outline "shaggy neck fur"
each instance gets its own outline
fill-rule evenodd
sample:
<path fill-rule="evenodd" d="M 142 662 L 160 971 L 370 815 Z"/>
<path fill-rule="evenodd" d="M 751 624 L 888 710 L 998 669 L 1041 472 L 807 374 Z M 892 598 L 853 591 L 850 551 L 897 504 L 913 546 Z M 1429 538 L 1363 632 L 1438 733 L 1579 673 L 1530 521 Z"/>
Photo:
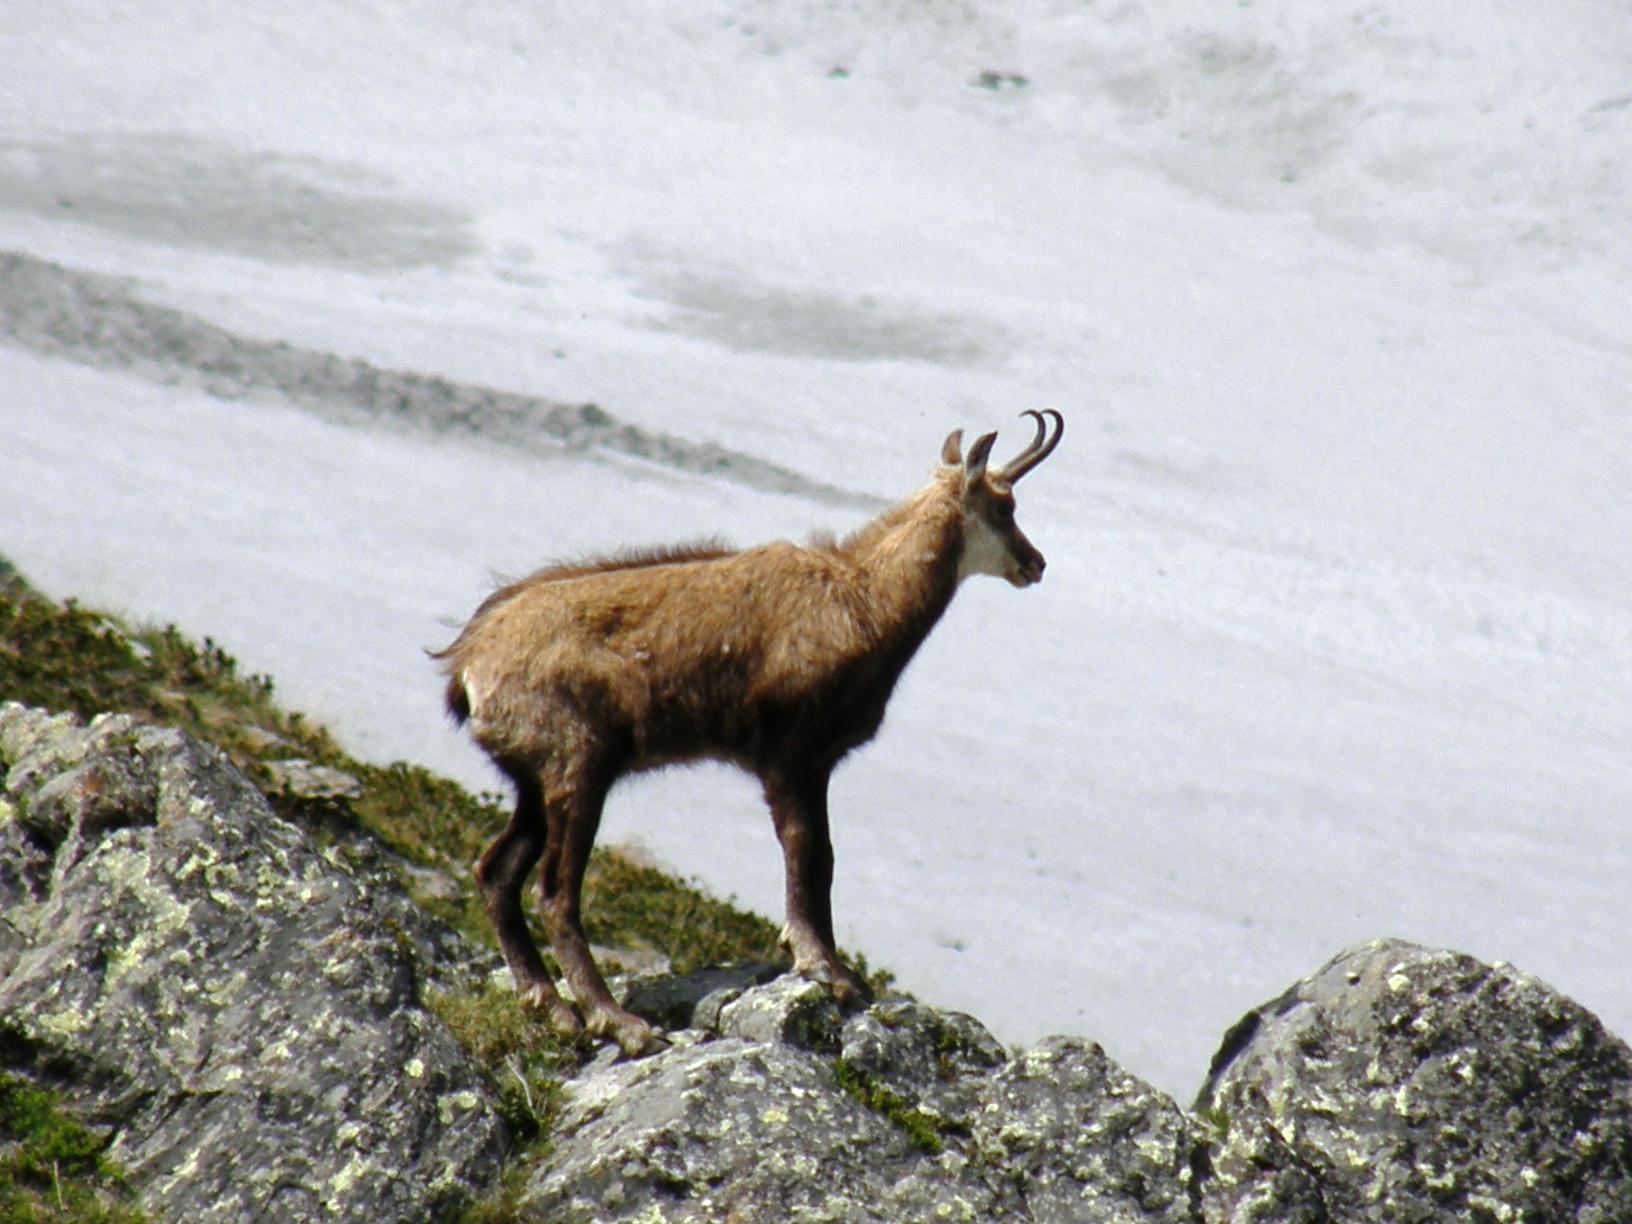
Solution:
<path fill-rule="evenodd" d="M 839 545 L 838 552 L 852 562 L 865 592 L 869 622 L 878 640 L 900 639 L 910 653 L 930 630 L 948 605 L 957 586 L 963 546 L 962 472 L 956 469 L 940 474 L 934 482 L 863 527 Z"/>

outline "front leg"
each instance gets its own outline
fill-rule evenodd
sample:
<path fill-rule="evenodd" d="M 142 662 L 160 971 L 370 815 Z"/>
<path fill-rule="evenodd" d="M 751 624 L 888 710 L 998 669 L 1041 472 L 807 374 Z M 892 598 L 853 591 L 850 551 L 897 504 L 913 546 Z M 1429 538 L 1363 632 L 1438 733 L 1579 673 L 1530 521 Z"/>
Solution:
<path fill-rule="evenodd" d="M 827 797 L 829 770 L 804 774 L 767 773 L 764 788 L 784 855 L 786 920 L 781 932 L 781 942 L 793 957 L 795 970 L 807 978 L 826 984 L 841 1004 L 864 1002 L 872 996 L 864 980 L 839 959 L 834 938 L 831 907 L 831 891 L 834 861 L 829 828 Z"/>

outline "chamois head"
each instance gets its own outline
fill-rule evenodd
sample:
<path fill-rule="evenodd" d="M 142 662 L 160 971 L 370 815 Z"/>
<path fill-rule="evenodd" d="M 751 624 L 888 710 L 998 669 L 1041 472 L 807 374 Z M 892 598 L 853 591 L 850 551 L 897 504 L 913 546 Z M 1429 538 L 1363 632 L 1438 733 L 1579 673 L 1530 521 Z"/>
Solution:
<path fill-rule="evenodd" d="M 962 471 L 961 499 L 964 516 L 964 546 L 959 568 L 959 579 L 975 574 L 989 574 L 1002 577 L 1018 588 L 1040 581 L 1047 562 L 1015 522 L 1014 483 L 1049 456 L 1063 435 L 1063 419 L 1057 411 L 1047 409 L 1024 413 L 1036 419 L 1036 435 L 1025 449 L 1001 469 L 989 470 L 988 460 L 997 432 L 983 434 L 971 447 L 966 457 L 962 453 L 962 430 L 955 430 L 946 438 L 942 453 L 943 464 Z"/>

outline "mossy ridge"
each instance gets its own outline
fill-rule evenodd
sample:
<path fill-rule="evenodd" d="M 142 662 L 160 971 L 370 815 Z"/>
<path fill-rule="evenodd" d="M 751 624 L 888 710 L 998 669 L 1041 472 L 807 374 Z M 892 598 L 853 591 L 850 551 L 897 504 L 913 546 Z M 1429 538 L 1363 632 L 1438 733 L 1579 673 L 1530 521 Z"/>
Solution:
<path fill-rule="evenodd" d="M 235 660 L 209 638 L 197 645 L 174 627 L 135 629 L 71 600 L 60 604 L 38 593 L 0 561 L 0 698 L 90 718 L 107 711 L 130 712 L 189 732 L 222 747 L 283 813 L 321 832 L 337 824 L 371 833 L 393 854 L 412 864 L 444 871 L 457 891 L 456 898 L 419 896 L 423 905 L 490 947 L 492 933 L 471 880 L 470 867 L 509 815 L 497 795 L 474 796 L 460 785 L 412 763 L 370 764 L 349 756 L 327 729 L 277 705 L 270 677 L 241 673 Z M 594 940 L 608 944 L 658 950 L 681 972 L 710 963 L 775 956 L 776 928 L 767 920 L 712 897 L 693 885 L 609 851 L 597 851 L 586 885 L 585 908 Z M 349 772 L 363 785 L 361 797 L 318 805 L 280 795 L 267 766 L 293 758 Z"/>
<path fill-rule="evenodd" d="M 486 945 L 493 946 L 492 932 L 471 880 L 470 867 L 509 816 L 499 795 L 475 796 L 458 784 L 412 763 L 370 764 L 349 756 L 327 729 L 277 705 L 271 677 L 241 674 L 235 660 L 209 638 L 197 645 L 173 627 L 133 630 L 108 614 L 83 608 L 74 599 L 59 604 L 37 592 L 0 560 L 0 698 L 89 718 L 106 711 L 131 712 L 187 731 L 222 747 L 286 815 L 321 831 L 331 821 L 367 830 L 396 855 L 414 864 L 444 871 L 457 889 L 456 898 L 417 896 L 428 909 Z M 662 871 L 633 861 L 615 851 L 597 850 L 588 872 L 584 910 L 591 939 L 603 944 L 659 950 L 680 973 L 720 962 L 777 958 L 777 926 Z M 363 785 L 360 798 L 317 805 L 281 796 L 272 781 L 269 764 L 295 758 L 346 771 Z M 881 991 L 891 979 L 856 956 L 850 961 Z"/>

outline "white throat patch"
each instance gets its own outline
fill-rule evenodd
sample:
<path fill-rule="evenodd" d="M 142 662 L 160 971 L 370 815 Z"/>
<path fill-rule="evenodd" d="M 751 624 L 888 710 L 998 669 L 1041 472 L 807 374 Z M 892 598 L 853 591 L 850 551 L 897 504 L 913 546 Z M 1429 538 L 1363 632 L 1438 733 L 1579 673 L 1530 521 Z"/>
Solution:
<path fill-rule="evenodd" d="M 977 573 L 1006 578 L 1012 565 L 1006 543 L 981 516 L 966 513 L 964 517 L 965 541 L 958 571 L 958 582 Z"/>

